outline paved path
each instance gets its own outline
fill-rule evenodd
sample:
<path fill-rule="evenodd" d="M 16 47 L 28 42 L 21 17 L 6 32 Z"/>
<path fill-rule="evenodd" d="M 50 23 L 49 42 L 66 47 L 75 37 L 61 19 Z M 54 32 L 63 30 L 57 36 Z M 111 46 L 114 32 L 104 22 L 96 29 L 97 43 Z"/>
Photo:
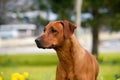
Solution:
<path fill-rule="evenodd" d="M 3 47 L 5 48 L 0 48 L 0 54 L 14 54 L 18 53 L 19 55 L 19 53 L 24 54 L 22 53 L 30 54 L 34 53 L 32 54 L 37 53 L 54 53 L 56 52 L 52 49 L 39 49 L 35 46 L 23 46 L 21 47 L 7 47 L 9 48 L 5 47 L 7 48 Z"/>

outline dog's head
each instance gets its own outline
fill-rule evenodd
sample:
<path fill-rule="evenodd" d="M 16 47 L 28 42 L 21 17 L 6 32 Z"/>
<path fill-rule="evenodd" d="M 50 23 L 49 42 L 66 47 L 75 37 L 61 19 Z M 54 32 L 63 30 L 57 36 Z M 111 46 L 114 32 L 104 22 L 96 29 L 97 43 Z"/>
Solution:
<path fill-rule="evenodd" d="M 38 37 L 35 41 L 37 45 L 38 48 L 54 48 L 60 46 L 61 46 L 62 42 L 66 39 L 69 39 L 72 35 L 74 31 L 74 29 L 77 27 L 75 25 L 65 20 L 63 21 L 58 21 L 50 22 L 46 27 L 45 25 L 44 32 L 44 33 L 39 36 Z"/>

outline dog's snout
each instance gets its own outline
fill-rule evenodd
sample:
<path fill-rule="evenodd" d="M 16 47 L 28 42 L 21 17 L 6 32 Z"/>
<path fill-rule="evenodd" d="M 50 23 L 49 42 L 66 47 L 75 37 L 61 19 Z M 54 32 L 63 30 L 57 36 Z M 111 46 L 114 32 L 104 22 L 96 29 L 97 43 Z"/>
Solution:
<path fill-rule="evenodd" d="M 41 42 L 40 39 L 35 39 L 36 44 L 38 48 L 41 48 L 42 44 L 41 46 Z"/>
<path fill-rule="evenodd" d="M 38 43 L 39 43 L 40 40 L 39 39 L 35 39 L 35 42 Z"/>

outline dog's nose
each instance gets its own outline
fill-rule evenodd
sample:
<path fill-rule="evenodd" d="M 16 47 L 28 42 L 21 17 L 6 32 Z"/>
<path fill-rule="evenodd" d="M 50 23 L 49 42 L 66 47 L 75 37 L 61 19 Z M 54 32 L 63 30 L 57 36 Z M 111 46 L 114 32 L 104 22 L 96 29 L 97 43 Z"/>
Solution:
<path fill-rule="evenodd" d="M 43 48 L 41 42 L 41 40 L 37 38 L 36 40 L 35 38 L 35 42 L 38 48 Z"/>
<path fill-rule="evenodd" d="M 39 39 L 35 39 L 35 42 L 38 43 L 39 43 Z"/>

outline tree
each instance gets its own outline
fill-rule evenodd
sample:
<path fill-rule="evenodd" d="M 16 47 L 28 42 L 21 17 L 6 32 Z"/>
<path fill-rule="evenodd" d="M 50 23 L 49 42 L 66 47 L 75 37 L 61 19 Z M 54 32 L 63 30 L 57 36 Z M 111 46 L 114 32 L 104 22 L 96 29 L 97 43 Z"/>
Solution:
<path fill-rule="evenodd" d="M 82 0 L 65 0 L 67 1 L 61 0 L 48 0 L 51 6 L 51 10 L 58 15 L 57 21 L 58 20 L 68 20 L 74 22 L 77 26 L 77 28 L 75 32 L 77 38 L 80 39 L 80 35 L 78 34 L 80 34 L 81 20 L 80 18 L 81 14 L 80 16 L 81 12 Z M 73 18 L 74 16 L 74 20 Z"/>
<path fill-rule="evenodd" d="M 81 14 L 82 4 L 82 0 L 74 0 L 76 1 L 75 6 L 75 21 L 77 28 L 75 32 L 76 37 L 79 39 L 80 39 L 80 33 L 81 21 Z"/>
<path fill-rule="evenodd" d="M 114 0 L 116 1 L 110 0 L 84 0 L 83 3 L 82 10 L 83 14 L 84 12 L 88 12 L 88 13 L 92 14 L 93 18 L 91 19 L 89 19 L 81 24 L 83 24 L 83 26 L 91 26 L 92 30 L 92 35 L 93 39 L 92 44 L 93 42 L 92 47 L 92 54 L 97 55 L 98 55 L 98 51 L 99 35 L 99 29 L 104 25 L 112 28 L 112 30 L 118 30 L 120 29 L 119 24 L 120 26 L 120 11 L 119 7 L 120 3 L 120 0 Z M 74 0 L 65 0 L 67 1 L 61 0 L 46 0 L 44 1 L 48 3 L 46 5 L 49 3 L 50 4 L 49 6 L 50 10 L 58 15 L 58 20 L 59 20 L 63 19 L 62 20 L 66 19 L 70 21 L 72 21 L 72 18 L 71 18 L 74 14 L 74 5 L 76 5 Z M 43 9 L 46 9 L 46 7 L 45 5 L 42 5 Z"/>
<path fill-rule="evenodd" d="M 119 31 L 120 29 L 120 8 L 119 10 L 120 4 L 120 0 L 114 0 L 116 1 L 110 0 L 106 0 L 106 3 L 105 1 L 106 5 L 107 9 L 108 7 L 109 13 L 108 11 L 109 14 L 105 17 L 105 21 L 106 25 L 107 25 L 112 28 L 110 29 L 113 31 Z M 111 5 L 111 3 L 112 3 L 112 4 Z"/>
<path fill-rule="evenodd" d="M 120 17 L 120 9 L 118 9 L 120 4 L 120 0 L 114 0 L 116 1 L 110 0 L 98 0 L 100 1 L 96 0 L 84 0 L 83 3 L 83 12 L 87 12 L 91 14 L 92 14 L 93 18 L 94 19 L 88 19 L 86 22 L 82 23 L 84 27 L 85 26 L 89 26 L 87 25 L 91 26 L 92 30 L 93 43 L 92 48 L 92 52 L 94 55 L 98 55 L 98 50 L 99 36 L 99 32 L 100 26 L 101 28 L 103 24 L 104 25 L 112 28 L 112 30 L 120 30 L 120 19 L 119 21 Z"/>
<path fill-rule="evenodd" d="M 64 19 L 72 21 L 71 17 L 74 15 L 74 0 L 48 0 L 48 2 L 49 2 L 51 6 L 51 10 L 58 15 L 58 20 L 64 20 Z"/>
<path fill-rule="evenodd" d="M 0 25 L 5 23 L 6 21 L 6 4 L 7 0 L 0 0 Z"/>
<path fill-rule="evenodd" d="M 34 4 L 36 4 L 36 9 L 42 11 L 43 11 L 47 13 L 47 18 L 45 19 L 44 19 L 39 15 L 34 18 L 34 23 L 35 23 L 37 27 L 35 35 L 38 35 L 41 28 L 41 26 L 43 26 L 49 22 L 48 17 L 49 11 L 49 5 L 47 0 L 34 0 Z M 33 11 L 34 9 L 35 5 L 34 7 L 33 5 Z M 46 19 L 47 19 L 47 20 L 46 21 Z"/>

